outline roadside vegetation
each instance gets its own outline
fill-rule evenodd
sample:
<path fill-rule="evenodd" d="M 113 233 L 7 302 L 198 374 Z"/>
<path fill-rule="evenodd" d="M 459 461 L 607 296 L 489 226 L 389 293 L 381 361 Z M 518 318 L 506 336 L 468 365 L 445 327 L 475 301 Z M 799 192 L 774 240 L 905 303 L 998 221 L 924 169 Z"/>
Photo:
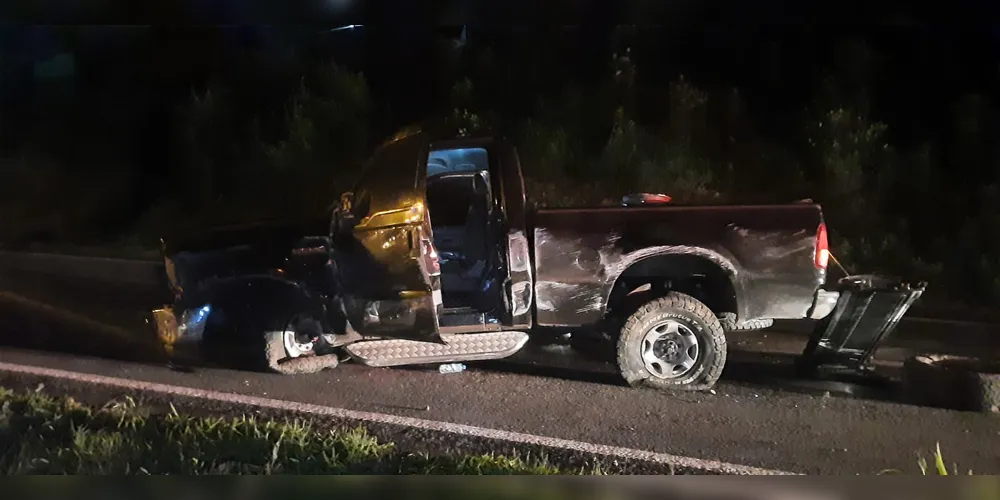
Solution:
<path fill-rule="evenodd" d="M 919 457 L 918 464 L 922 475 L 959 475 L 958 464 L 952 464 L 952 468 L 950 473 L 939 444 L 938 443 L 932 456 L 933 466 L 929 465 L 927 460 L 923 457 Z M 972 471 L 968 470 L 966 475 L 973 475 Z"/>
<path fill-rule="evenodd" d="M 997 122 L 996 104 L 985 90 L 933 82 L 952 93 L 911 93 L 907 73 L 887 63 L 887 50 L 857 37 L 842 37 L 830 53 L 817 54 L 807 69 L 771 68 L 774 83 L 796 74 L 795 89 L 758 83 L 756 93 L 696 69 L 663 62 L 643 36 L 616 35 L 599 75 L 582 80 L 565 67 L 557 33 L 543 33 L 529 42 L 507 46 L 471 36 L 462 52 L 444 51 L 434 99 L 419 111 L 403 113 L 385 88 L 375 88 L 364 75 L 325 56 L 287 56 L 280 64 L 250 50 L 239 52 L 227 66 L 196 78 L 171 80 L 169 109 L 143 109 L 142 93 L 104 92 L 87 99 L 49 89 L 30 126 L 23 128 L 18 147 L 0 154 L 0 234 L 8 248 L 24 244 L 155 248 L 159 237 L 219 225 L 278 218 L 321 217 L 378 142 L 400 126 L 425 116 L 459 136 L 494 130 L 512 139 L 520 150 L 532 201 L 541 205 L 616 204 L 623 194 L 638 191 L 665 192 L 680 202 L 786 202 L 808 198 L 824 204 L 836 257 L 851 271 L 890 273 L 932 282 L 922 302 L 952 302 L 991 307 L 1000 302 L 1000 178 L 1000 154 L 993 144 Z M 947 74 L 949 61 L 915 56 L 922 84 L 931 85 L 928 74 Z M 154 152 L 132 158 L 116 145 L 134 143 Z M 157 128 L 140 134 L 135 124 L 152 116 Z"/>
<path fill-rule="evenodd" d="M 564 471 L 540 461 L 500 456 L 432 457 L 408 453 L 388 443 L 381 443 L 363 429 L 333 430 L 318 429 L 302 421 L 276 422 L 247 417 L 233 418 L 204 418 L 188 416 L 172 411 L 165 414 L 155 414 L 129 400 L 99 408 L 91 408 L 68 398 L 51 397 L 41 392 L 14 392 L 0 387 L 0 474 L 81 474 L 85 475 L 162 474 L 188 475 L 223 474 L 531 474 L 593 473 L 597 471 Z"/>
<path fill-rule="evenodd" d="M 55 397 L 44 393 L 41 387 L 33 391 L 15 391 L 0 387 L 0 474 L 146 475 L 261 474 L 337 474 L 482 475 L 507 474 L 547 475 L 559 474 L 590 475 L 603 473 L 600 469 L 570 470 L 553 465 L 544 460 L 492 455 L 437 457 L 410 453 L 378 440 L 362 428 L 332 429 L 319 428 L 306 421 L 276 421 L 246 417 L 194 417 L 177 412 L 157 413 L 127 398 L 98 407 L 84 405 L 69 397 Z M 946 463 L 939 445 L 932 455 L 931 464 L 922 456 L 912 468 L 885 470 L 883 474 L 919 474 L 928 475 L 973 474 Z M 978 492 L 994 494 L 975 497 L 993 500 L 1000 489 L 997 484 L 987 484 Z"/>

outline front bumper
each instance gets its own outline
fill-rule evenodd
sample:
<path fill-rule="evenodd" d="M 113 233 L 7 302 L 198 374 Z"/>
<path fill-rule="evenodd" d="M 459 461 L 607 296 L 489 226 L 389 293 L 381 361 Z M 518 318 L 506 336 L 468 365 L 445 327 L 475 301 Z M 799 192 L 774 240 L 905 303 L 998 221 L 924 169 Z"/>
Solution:
<path fill-rule="evenodd" d="M 211 305 L 205 305 L 201 307 L 184 310 L 178 319 L 173 307 L 167 306 L 152 311 L 152 322 L 157 338 L 168 355 L 174 358 L 200 358 L 201 344 L 208 318 L 211 312 Z"/>

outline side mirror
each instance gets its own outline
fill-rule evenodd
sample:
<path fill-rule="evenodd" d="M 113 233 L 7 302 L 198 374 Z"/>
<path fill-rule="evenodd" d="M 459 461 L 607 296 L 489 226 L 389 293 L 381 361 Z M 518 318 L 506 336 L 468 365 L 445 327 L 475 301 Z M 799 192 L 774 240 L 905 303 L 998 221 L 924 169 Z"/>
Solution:
<path fill-rule="evenodd" d="M 329 230 L 331 240 L 336 240 L 338 235 L 353 227 L 354 215 L 353 211 L 355 204 L 355 195 L 351 191 L 342 193 L 339 201 L 330 207 L 331 214 L 331 218 Z"/>
<path fill-rule="evenodd" d="M 338 212 L 347 213 L 352 212 L 355 202 L 355 197 L 354 193 L 349 191 L 341 193 L 339 200 L 331 206 L 333 212 Z"/>

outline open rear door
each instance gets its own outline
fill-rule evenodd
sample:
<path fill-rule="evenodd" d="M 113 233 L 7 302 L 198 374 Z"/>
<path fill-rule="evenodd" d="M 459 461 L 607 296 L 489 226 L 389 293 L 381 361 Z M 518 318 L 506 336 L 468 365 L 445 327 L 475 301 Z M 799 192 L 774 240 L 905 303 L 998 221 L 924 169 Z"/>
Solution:
<path fill-rule="evenodd" d="M 506 261 L 507 275 L 504 288 L 507 317 L 505 323 L 516 329 L 526 329 L 532 327 L 532 311 L 533 289 L 532 265 L 526 226 L 526 197 L 523 177 L 517 153 L 512 144 L 505 140 L 499 140 L 496 147 L 500 154 L 501 192 L 504 221 L 504 234 L 502 238 L 507 250 Z"/>
<path fill-rule="evenodd" d="M 335 240 L 338 267 L 341 274 L 345 306 L 352 325 L 363 334 L 422 340 L 439 340 L 439 317 L 442 306 L 439 265 L 426 204 L 426 163 L 430 144 L 424 133 L 417 131 L 401 134 L 378 148 L 362 173 L 362 177 L 339 210 L 350 212 L 351 223 Z"/>

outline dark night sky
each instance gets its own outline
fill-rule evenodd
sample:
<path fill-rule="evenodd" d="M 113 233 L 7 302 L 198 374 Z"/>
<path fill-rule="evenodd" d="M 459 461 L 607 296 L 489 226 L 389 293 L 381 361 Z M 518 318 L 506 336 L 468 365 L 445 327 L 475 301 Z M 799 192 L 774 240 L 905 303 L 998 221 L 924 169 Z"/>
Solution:
<path fill-rule="evenodd" d="M 416 118 L 447 98 L 448 69 L 438 50 L 446 30 L 428 28 L 443 19 L 470 20 L 468 34 L 472 40 L 492 39 L 498 53 L 517 47 L 552 43 L 553 38 L 538 35 L 562 30 L 562 58 L 552 74 L 572 74 L 579 80 L 597 78 L 605 68 L 615 20 L 642 20 L 632 30 L 645 49 L 635 57 L 647 82 L 665 82 L 683 74 L 703 84 L 737 87 L 774 112 L 776 121 L 788 120 L 779 112 L 800 108 L 814 90 L 821 66 L 837 61 L 832 48 L 848 34 L 858 35 L 886 55 L 874 75 L 876 100 L 885 119 L 898 123 L 892 131 L 903 139 L 924 131 L 914 113 L 946 113 L 944 100 L 928 99 L 924 104 L 932 109 L 911 109 L 921 96 L 973 92 L 995 95 L 1000 71 L 1000 23 L 994 23 L 988 2 L 949 2 L 944 12 L 931 12 L 925 8 L 885 2 L 852 11 L 846 4 L 778 1 L 750 2 L 570 2 L 555 2 L 566 10 L 523 10 L 525 4 L 459 1 L 419 2 L 367 2 L 331 0 L 286 3 L 240 0 L 135 3 L 109 0 L 89 4 L 93 13 L 103 4 L 126 8 L 103 10 L 106 18 L 119 11 L 138 19 L 157 19 L 164 27 L 88 27 L 76 38 L 78 85 L 147 87 L 177 95 L 188 93 L 191 85 L 231 66 L 234 51 L 252 49 L 277 62 L 291 49 L 334 57 L 339 63 L 362 70 L 375 91 L 392 102 L 398 114 Z M 0 25 L 0 49 L 5 65 L 0 97 L 9 106 L 23 105 L 37 89 L 27 74 L 32 60 L 40 61 L 59 51 L 60 39 L 52 26 Z M 142 51 L 150 68 L 125 68 L 123 62 L 128 52 Z M 339 21 L 363 21 L 362 29 L 323 33 Z M 581 22 L 577 27 L 539 26 L 548 19 Z M 477 19 L 518 19 L 517 25 L 475 23 Z M 313 24 L 294 26 L 280 21 L 308 19 Z M 204 19 L 227 27 L 193 25 Z M 261 19 L 275 19 L 270 27 L 258 23 Z"/>

